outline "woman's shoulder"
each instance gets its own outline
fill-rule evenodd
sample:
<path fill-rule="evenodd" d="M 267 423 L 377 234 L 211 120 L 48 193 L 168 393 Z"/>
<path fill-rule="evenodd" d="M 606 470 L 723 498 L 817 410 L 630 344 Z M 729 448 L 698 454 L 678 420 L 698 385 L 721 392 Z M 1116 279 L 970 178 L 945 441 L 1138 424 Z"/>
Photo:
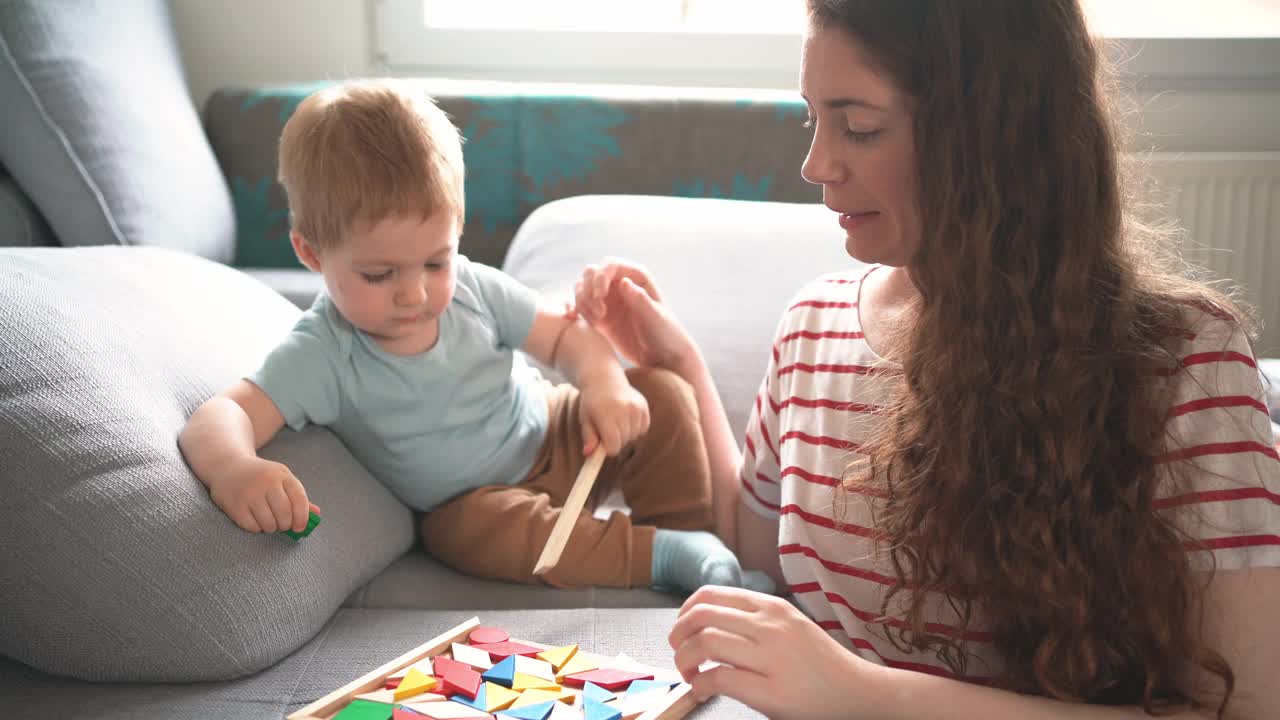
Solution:
<path fill-rule="evenodd" d="M 787 311 L 805 308 L 823 309 L 834 308 L 854 308 L 857 304 L 863 280 L 875 266 L 865 266 L 847 270 L 823 274 L 811 280 L 797 290 L 793 295 L 787 306 Z"/>

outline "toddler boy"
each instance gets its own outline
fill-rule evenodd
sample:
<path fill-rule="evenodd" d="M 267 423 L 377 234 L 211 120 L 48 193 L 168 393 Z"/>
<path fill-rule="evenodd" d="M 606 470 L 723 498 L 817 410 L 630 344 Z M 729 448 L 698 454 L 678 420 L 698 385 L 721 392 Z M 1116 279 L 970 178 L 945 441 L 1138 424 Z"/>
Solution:
<path fill-rule="evenodd" d="M 459 255 L 458 242 L 464 218 L 464 172 L 459 131 L 425 94 L 395 81 L 355 81 L 319 91 L 302 102 L 283 130 L 279 153 L 280 178 L 289 199 L 292 247 L 302 264 L 323 275 L 326 289 L 255 373 L 200 406 L 179 437 L 181 450 L 215 502 L 239 527 L 255 533 L 304 528 L 310 506 L 305 488 L 286 466 L 257 457 L 256 452 L 286 424 L 297 431 L 312 422 L 331 428 L 366 468 L 404 502 L 422 513 L 419 529 L 428 552 L 455 568 L 478 577 L 556 585 L 652 586 L 690 591 L 704 584 L 744 584 L 737 559 L 712 532 L 709 468 L 691 389 L 673 374 L 653 369 L 623 371 L 606 339 L 505 274 Z M 602 520 L 583 513 L 557 566 L 538 579 L 531 572 L 585 457 L 601 444 L 608 457 L 599 475 L 602 488 L 619 487 L 633 512 Z M 519 349 L 562 374 L 571 384 L 551 385 L 515 350 Z M 747 584 L 762 582 L 756 573 L 748 573 Z"/>

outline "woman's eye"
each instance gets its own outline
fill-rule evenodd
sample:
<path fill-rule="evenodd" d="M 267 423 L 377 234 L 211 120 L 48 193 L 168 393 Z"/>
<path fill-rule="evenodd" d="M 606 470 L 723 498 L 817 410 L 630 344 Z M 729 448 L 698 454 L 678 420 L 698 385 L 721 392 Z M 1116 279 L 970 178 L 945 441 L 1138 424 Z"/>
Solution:
<path fill-rule="evenodd" d="M 872 141 L 880 134 L 880 130 L 867 131 L 863 132 L 847 129 L 845 133 L 846 138 L 856 143 L 864 143 Z"/>

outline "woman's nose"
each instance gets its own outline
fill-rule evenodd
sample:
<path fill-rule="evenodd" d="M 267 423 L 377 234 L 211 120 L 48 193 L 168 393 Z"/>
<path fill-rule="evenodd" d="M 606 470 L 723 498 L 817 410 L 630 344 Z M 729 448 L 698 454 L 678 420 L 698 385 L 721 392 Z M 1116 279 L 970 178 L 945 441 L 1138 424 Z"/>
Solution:
<path fill-rule="evenodd" d="M 813 136 L 808 153 L 803 163 L 801 172 L 803 179 L 810 183 L 818 185 L 825 185 L 839 182 L 843 179 L 844 173 L 838 159 L 831 150 L 823 132 L 817 130 Z"/>

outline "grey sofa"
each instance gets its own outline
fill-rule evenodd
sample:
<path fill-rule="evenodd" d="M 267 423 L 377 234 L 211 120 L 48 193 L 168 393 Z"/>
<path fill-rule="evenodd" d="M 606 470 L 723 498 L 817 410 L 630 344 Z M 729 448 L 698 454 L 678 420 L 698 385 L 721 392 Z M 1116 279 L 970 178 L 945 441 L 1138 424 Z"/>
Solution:
<path fill-rule="evenodd" d="M 0 659 L 0 705 L 13 717 L 49 717 L 86 709 L 103 718 L 278 718 L 473 615 L 523 638 L 548 643 L 569 641 L 669 668 L 665 637 L 681 598 L 644 589 L 555 589 L 482 581 L 453 572 L 415 547 L 406 513 L 366 487 L 358 492 L 350 457 L 319 433 L 284 434 L 263 451 L 294 465 L 326 512 L 326 522 L 300 544 L 240 532 L 228 524 L 172 453 L 141 483 L 127 466 L 105 474 L 97 461 L 64 478 L 61 466 L 79 462 L 69 443 L 94 445 L 124 410 L 105 402 L 105 418 L 54 413 L 72 428 L 42 426 L 27 437 L 38 411 L 21 412 L 34 403 L 83 405 L 103 390 L 84 379 L 104 353 L 123 375 L 111 383 L 161 383 L 165 403 L 140 397 L 116 447 L 151 443 L 163 450 L 181 421 L 203 392 L 252 362 L 251 352 L 300 312 L 254 279 L 204 259 L 153 248 L 0 248 L 0 377 L 0 455 L 7 458 L 0 481 L 12 494 L 0 539 L 7 552 L 0 568 L 0 593 L 9 619 L 2 650 L 27 662 L 115 679 L 143 669 L 147 662 L 100 628 L 110 622 L 121 634 L 141 620 L 151 626 L 137 631 L 172 663 L 202 663 L 232 677 L 212 682 L 93 682 L 42 672 L 14 659 Z M 512 246 L 505 269 L 531 286 L 553 295 L 567 291 L 582 265 L 613 254 L 646 263 L 706 351 L 735 426 L 743 426 L 779 311 L 794 288 L 813 275 L 850 264 L 842 249 L 839 229 L 822 206 L 670 198 L 589 196 L 549 203 L 526 220 Z M 130 589 L 157 576 L 126 583 L 96 572 L 115 564 L 133 574 L 164 576 L 190 601 L 169 603 Z M 181 315 L 190 328 L 162 332 L 171 311 L 159 300 L 176 293 L 208 294 L 221 282 L 230 290 Z M 238 658 L 249 675 L 226 669 L 222 658 L 170 646 L 186 621 L 192 644 L 247 647 Z M 64 516 L 122 514 L 79 546 L 65 537 Z M 85 348 L 68 371 L 54 361 L 21 380 L 30 367 L 19 359 L 65 351 L 66 346 Z M 105 308 L 64 343 L 66 311 L 93 304 L 95 296 Z M 754 717 L 749 708 L 716 698 L 693 717 Z M 158 329 L 118 347 L 101 337 L 100 324 L 115 322 L 114 337 L 136 324 Z M 49 629 L 47 618 L 79 608 L 98 619 Z M 218 582 L 181 585 L 193 555 Z M 215 607 L 234 607 L 244 626 L 208 627 Z M 271 647 L 298 646 L 277 660 L 255 654 L 254 637 Z M 73 402 L 50 380 L 61 372 L 82 394 Z M 284 617 L 256 618 L 243 609 L 288 608 Z M 222 321 L 226 316 L 260 318 L 244 331 Z M 50 336 L 48 348 L 4 340 Z M 150 556 L 157 532 L 175 547 Z M 58 497 L 58 504 L 30 501 L 43 487 Z M 158 520 L 143 489 L 169 517 Z M 39 438 L 51 434 L 67 438 L 43 447 Z M 215 553 L 187 549 L 202 542 L 220 549 Z M 122 320 L 113 302 L 134 307 Z M 218 566 L 227 555 L 236 558 L 235 568 Z M 128 600 L 104 604 L 107 592 Z M 281 578 L 276 587 L 263 566 Z M 165 667 L 144 671 L 165 677 Z M 308 594 L 310 604 L 289 598 Z"/>
<path fill-rule="evenodd" d="M 0 716 L 39 719 L 86 712 L 101 718 L 278 718 L 472 616 L 534 642 L 578 642 L 590 649 L 670 667 L 665 637 L 682 598 L 645 589 L 554 589 L 481 581 L 458 574 L 425 554 L 415 543 L 411 513 L 387 495 L 325 430 L 284 433 L 263 452 L 293 466 L 325 510 L 325 523 L 302 543 L 239 532 L 220 514 L 182 461 L 174 440 L 184 418 L 203 398 L 249 370 L 319 288 L 318 277 L 296 269 L 233 269 L 238 215 L 222 166 L 186 93 L 164 0 L 0 1 L 0 489 Z M 560 200 L 521 218 L 518 236 L 496 256 L 513 275 L 547 294 L 565 293 L 585 263 L 620 254 L 648 263 L 707 351 L 736 425 L 744 424 L 778 312 L 794 288 L 816 273 L 847 265 L 836 226 L 821 206 L 652 197 L 600 196 Z M 717 698 L 695 712 L 705 718 L 754 717 L 741 705 Z"/>

